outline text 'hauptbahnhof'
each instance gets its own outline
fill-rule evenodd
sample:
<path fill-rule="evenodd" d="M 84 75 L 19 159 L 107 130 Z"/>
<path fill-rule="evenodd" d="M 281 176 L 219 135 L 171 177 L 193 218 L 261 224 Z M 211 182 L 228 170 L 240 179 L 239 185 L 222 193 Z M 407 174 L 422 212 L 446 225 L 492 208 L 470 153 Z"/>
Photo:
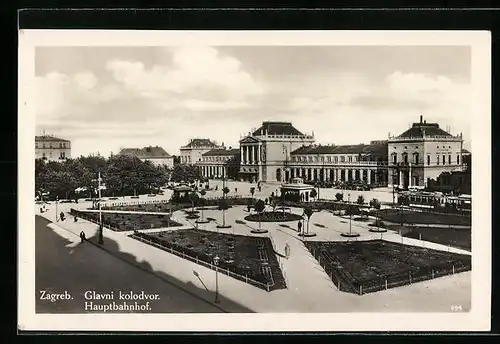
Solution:
<path fill-rule="evenodd" d="M 464 156 L 471 154 L 463 148 L 463 134 L 453 135 L 443 129 L 436 123 L 427 123 L 420 115 L 420 121 L 412 124 L 410 128 L 398 136 L 389 136 L 387 140 L 372 141 L 368 144 L 344 145 L 316 145 L 314 135 L 306 135 L 293 126 L 291 122 L 266 121 L 257 129 L 240 139 L 238 148 L 220 146 L 208 139 L 193 139 L 185 146 L 181 147 L 180 163 L 196 164 L 201 167 L 203 176 L 209 178 L 228 178 L 247 181 L 278 182 L 287 182 L 294 178 L 300 178 L 308 182 L 338 183 L 345 182 L 359 182 L 374 186 L 394 186 L 404 189 L 414 188 L 421 189 L 425 188 L 431 179 L 435 180 L 442 172 L 456 172 L 465 170 Z"/>

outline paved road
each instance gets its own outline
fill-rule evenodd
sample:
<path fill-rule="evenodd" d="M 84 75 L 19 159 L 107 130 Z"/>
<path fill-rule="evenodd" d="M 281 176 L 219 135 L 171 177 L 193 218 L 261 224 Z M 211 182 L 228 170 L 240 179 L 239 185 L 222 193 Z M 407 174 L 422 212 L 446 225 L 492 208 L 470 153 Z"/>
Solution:
<path fill-rule="evenodd" d="M 223 312 L 219 308 L 150 273 L 123 260 L 87 242 L 81 244 L 79 239 L 76 235 L 70 234 L 76 238 L 69 240 L 60 236 L 50 227 L 50 221 L 36 215 L 36 244 L 35 248 L 36 264 L 36 313 L 74 313 L 93 312 L 85 307 L 85 302 L 93 301 L 93 305 L 108 305 L 114 301 L 117 306 L 121 305 L 125 302 L 135 307 L 135 300 L 119 300 L 120 290 L 124 293 L 132 293 L 158 294 L 159 299 L 149 302 L 150 310 L 144 309 L 142 312 L 167 313 L 208 313 Z M 86 291 L 94 291 L 98 293 L 113 293 L 114 300 L 85 300 L 84 295 Z M 67 291 L 73 299 L 52 301 L 39 299 L 42 291 L 48 295 L 52 293 L 63 293 Z M 146 301 L 138 300 L 138 305 L 146 306 Z M 127 311 L 141 312 L 139 308 Z M 102 312 L 101 309 L 95 312 Z"/>

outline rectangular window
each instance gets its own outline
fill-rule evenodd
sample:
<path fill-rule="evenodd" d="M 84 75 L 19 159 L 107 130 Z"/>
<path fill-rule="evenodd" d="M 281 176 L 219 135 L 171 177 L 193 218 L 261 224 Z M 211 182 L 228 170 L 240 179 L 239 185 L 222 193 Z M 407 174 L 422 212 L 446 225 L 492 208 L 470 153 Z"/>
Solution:
<path fill-rule="evenodd" d="M 445 155 L 442 156 L 442 161 L 443 165 L 445 165 L 446 159 Z"/>
<path fill-rule="evenodd" d="M 321 162 L 324 162 L 325 160 L 324 156 L 321 157 Z"/>
<path fill-rule="evenodd" d="M 427 155 L 427 165 L 430 165 L 431 161 L 431 156 L 429 155 Z"/>
<path fill-rule="evenodd" d="M 341 156 L 341 162 L 345 162 L 345 156 Z"/>
<path fill-rule="evenodd" d="M 348 162 L 352 162 L 352 156 L 348 156 Z"/>
<path fill-rule="evenodd" d="M 406 154 L 402 157 L 404 157 L 404 163 L 407 164 L 408 162 L 408 155 Z"/>
<path fill-rule="evenodd" d="M 45 144 L 46 143 L 42 144 L 42 148 L 46 148 Z"/>
<path fill-rule="evenodd" d="M 448 157 L 448 164 L 451 165 L 452 163 L 452 158 L 450 154 Z"/>
<path fill-rule="evenodd" d="M 438 166 L 440 163 L 440 159 L 439 155 L 440 154 L 436 155 L 437 159 L 436 161 Z"/>
<path fill-rule="evenodd" d="M 334 162 L 337 163 L 338 163 L 338 156 L 335 156 L 334 158 Z"/>
<path fill-rule="evenodd" d="M 393 164 L 397 164 L 397 156 L 395 153 L 393 156 Z"/>
<path fill-rule="evenodd" d="M 328 156 L 327 158 L 327 162 L 331 162 L 331 156 Z"/>
<path fill-rule="evenodd" d="M 458 166 L 460 163 L 460 155 L 457 155 L 457 160 L 456 158 L 457 164 Z"/>
<path fill-rule="evenodd" d="M 356 156 L 354 156 L 354 162 L 357 162 L 358 161 L 358 157 Z"/>

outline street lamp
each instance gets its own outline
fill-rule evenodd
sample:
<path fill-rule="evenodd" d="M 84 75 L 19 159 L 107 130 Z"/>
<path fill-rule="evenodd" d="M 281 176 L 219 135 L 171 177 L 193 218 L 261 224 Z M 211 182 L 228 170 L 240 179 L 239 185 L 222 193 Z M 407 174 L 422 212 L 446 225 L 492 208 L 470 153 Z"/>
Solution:
<path fill-rule="evenodd" d="M 99 223 L 98 240 L 98 244 L 104 244 L 103 239 L 103 224 L 102 220 L 101 201 L 101 182 L 102 180 L 101 175 L 99 170 L 98 175 L 98 180 L 97 178 L 98 186 L 98 199 L 99 219 Z"/>
<path fill-rule="evenodd" d="M 56 222 L 60 221 L 59 220 L 58 213 L 58 196 L 56 196 L 56 202 L 55 200 L 56 209 L 55 214 L 56 218 Z"/>
<path fill-rule="evenodd" d="M 218 255 L 214 257 L 213 262 L 214 260 L 215 270 L 215 278 L 216 284 L 215 297 L 214 301 L 215 303 L 219 303 L 220 302 L 219 298 L 218 281 L 218 267 L 219 261 L 220 259 Z"/>
<path fill-rule="evenodd" d="M 352 232 L 352 208 L 350 204 L 350 193 L 348 193 L 348 200 L 350 212 L 349 210 L 350 217 L 349 226 L 349 233 L 351 236 Z"/>

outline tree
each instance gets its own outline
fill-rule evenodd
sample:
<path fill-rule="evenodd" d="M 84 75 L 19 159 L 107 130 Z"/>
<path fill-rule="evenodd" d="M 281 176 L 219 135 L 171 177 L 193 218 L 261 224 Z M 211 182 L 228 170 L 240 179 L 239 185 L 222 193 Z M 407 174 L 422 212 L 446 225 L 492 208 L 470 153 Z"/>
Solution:
<path fill-rule="evenodd" d="M 259 215 L 259 230 L 261 230 L 261 215 L 262 213 L 265 209 L 265 204 L 263 200 L 258 200 L 255 205 L 254 209 Z"/>
<path fill-rule="evenodd" d="M 195 203 L 196 205 L 199 200 L 199 197 L 197 193 L 195 192 L 191 192 L 188 197 L 191 202 L 192 206 L 192 212 L 194 215 L 194 209 Z"/>
<path fill-rule="evenodd" d="M 204 221 L 204 207 L 206 203 L 206 201 L 204 197 L 206 194 L 206 192 L 203 188 L 200 192 L 201 198 L 200 196 L 199 203 L 201 206 L 201 221 Z"/>
<path fill-rule="evenodd" d="M 312 189 L 310 192 L 309 196 L 311 197 L 309 198 L 315 198 L 317 197 L 317 193 L 316 189 Z"/>
<path fill-rule="evenodd" d="M 251 187 L 250 190 L 250 191 L 252 198 L 252 200 L 255 192 L 255 187 Z"/>
<path fill-rule="evenodd" d="M 230 190 L 227 186 L 222 189 L 222 190 L 224 197 L 227 197 L 227 195 L 230 191 Z"/>
<path fill-rule="evenodd" d="M 307 234 L 309 234 L 309 225 L 310 219 L 314 212 L 312 208 L 313 207 L 307 206 L 304 209 L 304 213 L 307 217 Z"/>
<path fill-rule="evenodd" d="M 221 210 L 223 213 L 223 223 L 222 227 L 228 227 L 225 223 L 225 213 L 226 211 L 229 207 L 229 201 L 225 198 L 221 198 L 223 199 L 219 199 L 218 206 L 220 211 Z"/>
<path fill-rule="evenodd" d="M 359 195 L 357 199 L 357 204 L 362 205 L 366 202 L 365 201 L 363 195 Z"/>
<path fill-rule="evenodd" d="M 338 202 L 341 202 L 343 199 L 343 194 L 341 193 L 336 193 L 335 197 Z"/>

